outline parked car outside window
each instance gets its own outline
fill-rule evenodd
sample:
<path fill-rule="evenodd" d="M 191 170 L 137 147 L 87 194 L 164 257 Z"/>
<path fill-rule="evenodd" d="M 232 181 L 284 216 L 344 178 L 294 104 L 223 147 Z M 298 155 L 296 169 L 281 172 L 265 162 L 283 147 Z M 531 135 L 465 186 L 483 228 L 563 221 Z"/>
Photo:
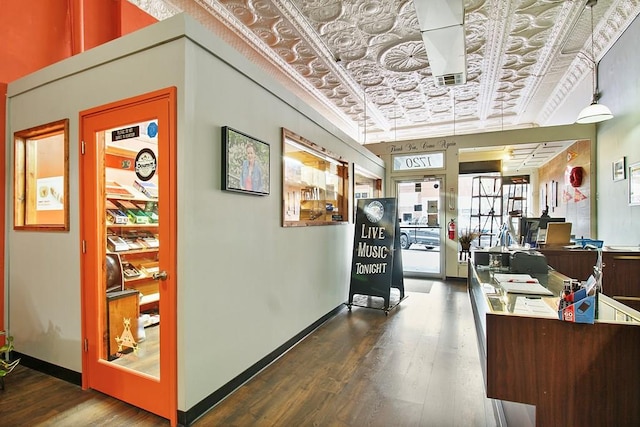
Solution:
<path fill-rule="evenodd" d="M 440 228 L 437 226 L 428 226 L 427 217 L 421 216 L 422 217 L 417 217 L 408 222 L 400 222 L 400 243 L 402 249 L 409 249 L 413 243 L 425 246 L 427 249 L 432 250 L 440 247 Z"/>

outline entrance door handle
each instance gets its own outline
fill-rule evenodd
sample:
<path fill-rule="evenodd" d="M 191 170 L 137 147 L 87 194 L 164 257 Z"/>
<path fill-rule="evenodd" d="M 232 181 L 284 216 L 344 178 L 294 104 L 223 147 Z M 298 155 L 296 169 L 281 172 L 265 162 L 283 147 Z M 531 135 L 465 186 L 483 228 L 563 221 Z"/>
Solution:
<path fill-rule="evenodd" d="M 153 279 L 158 280 L 163 280 L 163 281 L 167 279 L 167 272 L 165 271 L 159 271 L 161 272 L 157 272 L 153 273 Z"/>

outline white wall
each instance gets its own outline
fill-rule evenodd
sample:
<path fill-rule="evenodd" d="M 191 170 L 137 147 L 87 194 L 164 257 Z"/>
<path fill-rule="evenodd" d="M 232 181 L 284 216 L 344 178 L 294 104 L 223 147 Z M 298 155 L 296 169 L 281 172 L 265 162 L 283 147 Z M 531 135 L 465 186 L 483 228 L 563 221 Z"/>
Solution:
<path fill-rule="evenodd" d="M 8 134 L 66 117 L 70 118 L 70 182 L 71 221 L 69 233 L 34 233 L 7 231 L 7 275 L 9 324 L 19 352 L 76 371 L 81 371 L 80 249 L 78 191 L 78 114 L 81 110 L 169 86 L 178 87 L 178 243 L 178 409 L 184 412 L 346 300 L 348 295 L 353 225 L 281 228 L 281 127 L 285 127 L 383 177 L 383 162 L 347 137 L 220 40 L 214 37 L 190 18 L 180 15 L 35 73 L 9 85 Z M 271 144 L 271 195 L 262 197 L 220 191 L 221 146 L 220 140 L 221 126 L 230 126 Z M 7 182 L 13 182 L 12 151 L 7 147 Z M 7 217 L 12 224 L 12 192 L 8 190 Z"/>
<path fill-rule="evenodd" d="M 192 406 L 332 309 L 347 300 L 353 234 L 352 225 L 282 228 L 281 224 L 282 152 L 281 127 L 285 127 L 339 155 L 357 162 L 371 171 L 383 176 L 382 162 L 358 145 L 345 144 L 323 126 L 300 115 L 293 106 L 279 100 L 246 75 L 239 74 L 209 51 L 221 52 L 217 44 L 189 44 L 187 51 L 186 105 L 183 128 L 188 132 L 179 148 L 179 189 L 178 193 L 179 219 L 178 241 L 180 289 L 179 349 L 184 356 L 180 361 L 180 381 L 184 381 L 186 407 Z M 271 193 L 267 198 L 220 191 L 220 170 L 221 156 L 220 129 L 225 124 L 271 144 Z"/>
<path fill-rule="evenodd" d="M 597 214 L 598 238 L 604 240 L 606 245 L 640 245 L 640 206 L 628 206 L 628 180 L 613 182 L 612 177 L 612 162 L 626 156 L 627 165 L 640 162 L 640 73 L 640 59 L 637 44 L 640 39 L 640 17 L 636 19 L 601 61 L 599 68 L 599 84 L 602 97 L 599 101 L 613 110 L 614 118 L 598 125 L 597 164 Z"/>

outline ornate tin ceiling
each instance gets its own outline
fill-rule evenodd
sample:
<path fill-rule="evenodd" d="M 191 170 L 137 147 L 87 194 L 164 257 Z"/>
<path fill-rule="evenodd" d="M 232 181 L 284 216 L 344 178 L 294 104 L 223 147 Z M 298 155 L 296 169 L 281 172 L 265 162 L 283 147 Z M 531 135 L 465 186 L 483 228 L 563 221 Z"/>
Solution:
<path fill-rule="evenodd" d="M 368 143 L 538 126 L 547 124 L 577 84 L 585 78 L 591 79 L 591 17 L 585 0 L 464 0 L 467 64 L 467 84 L 442 87 L 434 83 L 420 33 L 412 0 L 221 0 L 129 0 L 160 20 L 181 12 L 187 12 L 231 44 L 360 143 Z M 640 11 L 640 0 L 600 0 L 594 8 L 594 54 L 600 59 Z"/>

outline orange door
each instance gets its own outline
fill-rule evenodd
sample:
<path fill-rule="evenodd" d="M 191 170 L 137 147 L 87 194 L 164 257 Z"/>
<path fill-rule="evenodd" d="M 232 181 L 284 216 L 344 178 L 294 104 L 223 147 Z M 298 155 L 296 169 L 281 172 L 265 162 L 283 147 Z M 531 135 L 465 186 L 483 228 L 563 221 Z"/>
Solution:
<path fill-rule="evenodd" d="M 176 373 L 176 328 L 175 253 L 176 219 L 175 198 L 176 140 L 175 87 L 84 111 L 80 115 L 81 154 L 80 163 L 81 231 L 83 250 L 82 273 L 83 329 L 85 340 L 83 363 L 83 387 L 95 389 L 170 420 L 173 426 L 177 420 Z"/>

